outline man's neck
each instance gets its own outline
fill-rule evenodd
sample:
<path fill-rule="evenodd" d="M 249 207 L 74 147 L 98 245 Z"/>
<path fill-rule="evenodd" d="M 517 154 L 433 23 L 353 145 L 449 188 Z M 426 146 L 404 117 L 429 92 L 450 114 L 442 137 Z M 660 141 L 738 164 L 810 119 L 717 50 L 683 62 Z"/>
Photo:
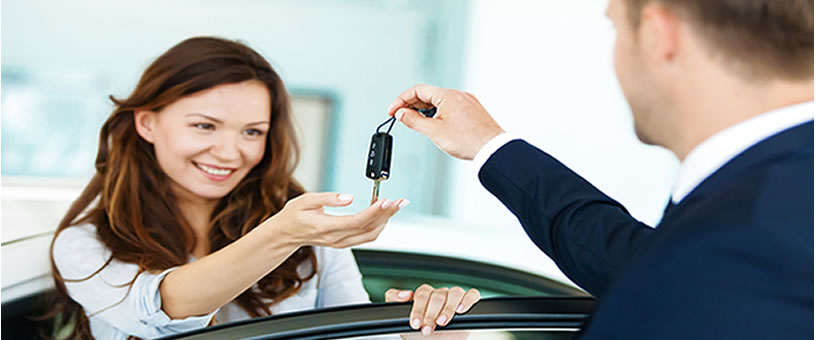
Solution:
<path fill-rule="evenodd" d="M 682 114 L 683 122 L 680 128 L 683 137 L 668 147 L 681 161 L 698 145 L 713 135 L 734 125 L 764 113 L 780 108 L 800 103 L 814 100 L 814 90 L 812 78 L 808 81 L 798 82 L 772 81 L 763 85 L 750 86 L 742 84 L 727 84 L 723 87 L 709 86 L 708 89 L 720 89 L 720 91 L 703 91 L 688 97 L 698 99 L 689 101 Z"/>

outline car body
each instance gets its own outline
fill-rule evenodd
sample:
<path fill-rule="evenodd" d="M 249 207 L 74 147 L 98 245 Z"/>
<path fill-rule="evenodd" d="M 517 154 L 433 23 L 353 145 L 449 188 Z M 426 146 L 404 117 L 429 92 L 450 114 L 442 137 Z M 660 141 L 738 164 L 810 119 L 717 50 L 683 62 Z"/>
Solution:
<path fill-rule="evenodd" d="M 261 336 L 265 338 L 323 338 L 332 334 L 346 334 L 342 330 L 356 330 L 350 334 L 358 336 L 376 334 L 393 334 L 412 331 L 408 326 L 409 305 L 403 304 L 383 304 L 383 294 L 388 288 L 413 289 L 425 282 L 436 287 L 455 286 L 479 289 L 484 299 L 471 313 L 456 317 L 448 328 L 455 330 L 495 328 L 502 325 L 517 327 L 532 322 L 526 329 L 545 329 L 562 334 L 577 329 L 594 302 L 586 293 L 569 285 L 535 274 L 494 264 L 445 256 L 370 249 L 353 249 L 363 276 L 363 283 L 374 304 L 328 308 L 305 312 L 286 313 L 272 317 L 229 323 L 192 332 L 183 338 L 199 339 L 206 338 L 237 338 Z M 31 317 L 43 313 L 43 299 L 51 288 L 3 303 L 2 336 L 9 338 L 28 338 L 47 326 Z"/>

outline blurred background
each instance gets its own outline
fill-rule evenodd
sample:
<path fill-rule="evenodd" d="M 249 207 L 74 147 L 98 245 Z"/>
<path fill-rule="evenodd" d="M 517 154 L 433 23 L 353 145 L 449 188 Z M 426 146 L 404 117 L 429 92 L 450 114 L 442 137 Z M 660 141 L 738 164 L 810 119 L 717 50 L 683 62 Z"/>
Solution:
<path fill-rule="evenodd" d="M 312 191 L 336 191 L 355 195 L 354 205 L 336 212 L 349 213 L 363 209 L 368 203 L 372 182 L 363 177 L 368 143 L 377 126 L 386 119 L 386 108 L 398 94 L 417 82 L 466 90 L 476 95 L 506 131 L 523 138 L 557 158 L 629 209 L 630 213 L 650 226 L 659 221 L 679 164 L 666 150 L 640 144 L 634 135 L 629 107 L 620 92 L 613 68 L 614 29 L 604 13 L 607 0 L 558 1 L 548 0 L 331 0 L 141 1 L 137 2 L 5 0 L 1 9 L 2 77 L 0 165 L 2 193 L 2 269 L 3 301 L 23 293 L 24 287 L 46 286 L 47 252 L 32 253 L 23 243 L 46 247 L 59 220 L 92 174 L 100 126 L 113 108 L 108 96 L 127 97 L 144 69 L 165 50 L 191 36 L 210 35 L 241 40 L 265 56 L 283 78 L 293 97 L 303 157 L 296 176 Z M 506 265 L 569 282 L 528 239 L 514 216 L 481 186 L 471 163 L 451 159 L 420 135 L 396 123 L 391 178 L 381 186 L 381 197 L 409 199 L 412 203 L 395 217 L 378 240 L 361 248 L 382 248 L 462 257 Z"/>

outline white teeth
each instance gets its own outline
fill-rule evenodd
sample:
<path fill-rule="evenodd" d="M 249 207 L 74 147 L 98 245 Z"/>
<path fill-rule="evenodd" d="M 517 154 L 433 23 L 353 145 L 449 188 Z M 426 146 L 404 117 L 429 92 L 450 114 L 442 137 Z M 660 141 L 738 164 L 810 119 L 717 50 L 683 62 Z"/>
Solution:
<path fill-rule="evenodd" d="M 232 171 L 233 170 L 225 169 L 219 169 L 208 167 L 204 165 L 196 163 L 197 167 L 210 174 L 217 176 L 224 176 L 229 175 Z"/>

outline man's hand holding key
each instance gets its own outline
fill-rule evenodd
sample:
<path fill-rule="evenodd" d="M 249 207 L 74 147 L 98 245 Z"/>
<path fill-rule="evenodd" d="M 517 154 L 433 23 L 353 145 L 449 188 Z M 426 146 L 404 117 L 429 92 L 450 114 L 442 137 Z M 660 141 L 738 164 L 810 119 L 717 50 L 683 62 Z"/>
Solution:
<path fill-rule="evenodd" d="M 504 132 L 503 130 L 474 96 L 466 92 L 427 85 L 416 85 L 399 95 L 387 110 L 388 115 L 393 116 L 406 126 L 426 136 L 440 149 L 458 159 L 472 160 L 479 150 L 494 137 Z M 435 107 L 437 111 L 433 118 L 414 110 L 415 107 Z"/>

